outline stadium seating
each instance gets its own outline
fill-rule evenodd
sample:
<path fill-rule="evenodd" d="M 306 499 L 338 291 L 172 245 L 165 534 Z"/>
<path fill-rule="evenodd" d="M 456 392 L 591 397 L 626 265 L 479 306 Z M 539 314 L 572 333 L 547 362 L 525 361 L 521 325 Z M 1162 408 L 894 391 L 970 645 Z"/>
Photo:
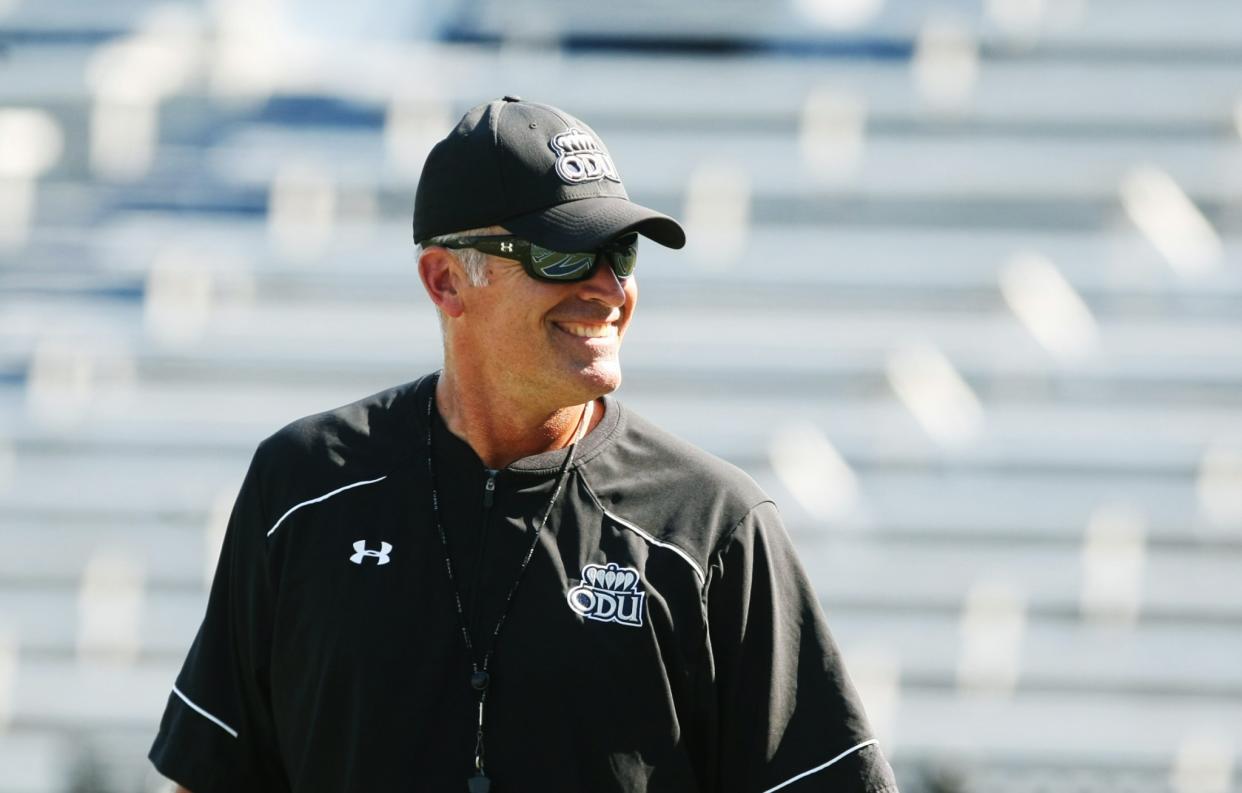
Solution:
<path fill-rule="evenodd" d="M 608 143 L 633 197 L 686 219 L 692 242 L 683 253 L 643 246 L 641 307 L 624 349 L 627 405 L 751 472 L 780 506 L 907 793 L 1223 793 L 1242 788 L 1242 166 L 1242 14 L 1226 0 L 1198 0 L 1180 12 L 1153 0 L 944 3 L 936 14 L 913 0 L 608 4 L 542 0 L 427 3 L 417 14 L 385 0 L 359 6 L 400 16 L 408 28 L 359 25 L 327 37 L 320 4 L 290 4 L 285 26 L 263 27 L 262 3 L 194 3 L 18 1 L 0 7 L 0 793 L 164 790 L 144 756 L 201 613 L 224 518 L 255 444 L 290 420 L 413 378 L 438 365 L 440 336 L 415 274 L 408 222 L 422 153 L 470 105 L 506 93 L 556 103 L 587 119 Z M 62 136 L 52 165 L 29 175 L 5 157 L 5 111 L 37 110 Z M 1193 203 L 1188 229 L 1166 239 L 1142 208 L 1154 193 L 1168 219 Z M 282 58 L 232 62 L 229 41 L 253 39 Z M 131 95 L 122 77 L 154 63 L 171 73 Z M 1023 310 L 1029 297 L 1055 318 L 1050 332 Z"/>

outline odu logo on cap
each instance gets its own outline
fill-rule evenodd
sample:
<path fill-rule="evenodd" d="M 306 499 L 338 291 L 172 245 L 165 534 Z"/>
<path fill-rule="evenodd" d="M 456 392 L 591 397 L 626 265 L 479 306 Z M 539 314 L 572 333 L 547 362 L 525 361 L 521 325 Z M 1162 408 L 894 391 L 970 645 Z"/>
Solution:
<path fill-rule="evenodd" d="M 583 568 L 581 584 L 569 590 L 567 597 L 570 607 L 576 612 L 589 619 L 602 622 L 613 622 L 628 626 L 641 627 L 645 593 L 638 591 L 639 576 L 635 569 L 623 568 L 613 562 L 605 566 L 589 564 Z"/>
<path fill-rule="evenodd" d="M 607 179 L 617 182 L 621 181 L 608 154 L 593 136 L 576 128 L 572 128 L 553 137 L 549 144 L 557 154 L 555 165 L 556 172 L 565 182 L 578 183 Z"/>

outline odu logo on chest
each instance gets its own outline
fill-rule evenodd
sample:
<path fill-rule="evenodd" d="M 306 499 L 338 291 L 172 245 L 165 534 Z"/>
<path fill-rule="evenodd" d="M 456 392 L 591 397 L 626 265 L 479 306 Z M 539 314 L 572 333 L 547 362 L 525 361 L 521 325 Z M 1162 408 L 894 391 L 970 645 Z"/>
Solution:
<path fill-rule="evenodd" d="M 612 622 L 634 627 L 641 627 L 645 593 L 638 590 L 639 577 L 637 571 L 631 568 L 624 568 L 609 562 L 606 566 L 589 564 L 583 568 L 581 583 L 568 591 L 567 600 L 572 609 L 588 619 L 607 623 Z"/>

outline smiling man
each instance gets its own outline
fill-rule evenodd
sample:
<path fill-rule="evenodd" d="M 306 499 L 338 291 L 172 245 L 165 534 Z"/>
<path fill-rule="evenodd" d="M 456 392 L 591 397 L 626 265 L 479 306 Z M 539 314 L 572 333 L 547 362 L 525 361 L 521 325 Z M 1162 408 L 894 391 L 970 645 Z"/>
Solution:
<path fill-rule="evenodd" d="M 508 97 L 473 108 L 428 157 L 417 192 L 413 223 L 422 283 L 441 316 L 445 354 L 443 370 L 333 411 L 298 420 L 260 444 L 234 509 L 204 620 L 171 694 L 150 758 L 162 773 L 193 793 L 390 791 L 551 792 L 893 793 L 895 785 L 773 504 L 746 474 L 649 424 L 610 395 L 621 382 L 619 351 L 636 308 L 638 238 L 680 249 L 685 235 L 674 219 L 629 201 L 608 151 L 589 126 L 556 108 Z"/>

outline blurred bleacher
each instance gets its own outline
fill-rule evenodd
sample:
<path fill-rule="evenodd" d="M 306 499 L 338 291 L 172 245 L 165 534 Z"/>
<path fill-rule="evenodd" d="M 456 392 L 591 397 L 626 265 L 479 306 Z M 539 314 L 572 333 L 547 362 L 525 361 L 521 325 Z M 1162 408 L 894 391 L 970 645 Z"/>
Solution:
<path fill-rule="evenodd" d="M 438 366 L 439 332 L 414 270 L 408 222 L 421 158 L 467 107 L 507 93 L 557 104 L 586 119 L 608 143 L 632 197 L 684 219 L 691 241 L 685 252 L 643 248 L 641 307 L 624 351 L 626 404 L 749 471 L 778 499 L 906 793 L 1225 793 L 1242 788 L 1242 133 L 1242 12 L 1234 0 L 943 0 L 722 0 L 712 3 L 509 0 L 331 3 L 0 0 L 0 793 L 162 791 L 144 758 L 172 682 L 197 627 L 225 517 L 255 443 L 290 420 L 413 378 Z"/>

